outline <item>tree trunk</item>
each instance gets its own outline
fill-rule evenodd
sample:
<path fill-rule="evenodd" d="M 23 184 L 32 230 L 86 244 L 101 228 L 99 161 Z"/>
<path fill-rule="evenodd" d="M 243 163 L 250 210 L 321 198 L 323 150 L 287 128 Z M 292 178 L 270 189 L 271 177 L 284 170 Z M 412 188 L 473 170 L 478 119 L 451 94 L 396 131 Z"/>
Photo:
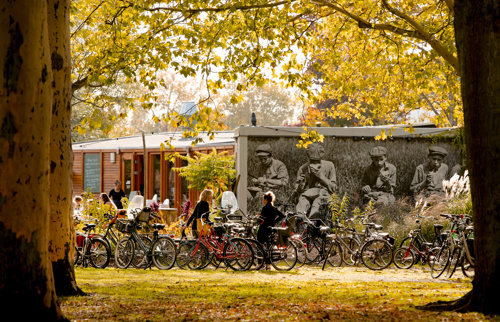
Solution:
<path fill-rule="evenodd" d="M 473 282 L 473 289 L 470 295 L 469 309 L 489 314 L 500 314 L 500 305 L 498 305 L 498 291 L 500 287 L 500 133 L 500 3 L 496 0 L 455 0 L 455 28 L 460 70 L 465 123 L 465 136 L 470 177 L 475 233 L 475 278 Z"/>
<path fill-rule="evenodd" d="M 19 1 L 2 1 L 0 6 L 0 212 L 0 299 L 2 306 L 7 308 L 22 320 L 57 320 L 64 319 L 57 302 L 52 269 L 49 253 L 49 148 L 52 100 L 52 77 L 47 18 L 47 1 L 40 1 L 18 0 Z"/>
<path fill-rule="evenodd" d="M 53 80 L 52 84 L 54 91 L 52 107 L 50 151 L 50 233 L 50 243 L 49 247 L 54 275 L 56 291 L 58 295 L 76 295 L 81 294 L 76 284 L 73 263 L 74 251 L 74 242 L 75 236 L 72 213 L 72 168 L 73 158 L 71 146 L 71 110 L 70 105 L 71 91 L 71 65 L 69 21 L 69 12 L 70 0 L 50 0 L 48 6 L 48 24 Z"/>

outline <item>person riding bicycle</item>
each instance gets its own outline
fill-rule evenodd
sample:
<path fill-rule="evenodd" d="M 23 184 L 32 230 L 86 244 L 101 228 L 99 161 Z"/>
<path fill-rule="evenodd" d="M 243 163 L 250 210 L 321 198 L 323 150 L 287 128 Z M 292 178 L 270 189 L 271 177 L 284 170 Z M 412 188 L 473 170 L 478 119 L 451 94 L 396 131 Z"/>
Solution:
<path fill-rule="evenodd" d="M 269 242 L 269 237 L 271 233 L 270 228 L 275 226 L 277 222 L 281 221 L 285 216 L 282 212 L 277 209 L 273 204 L 275 197 L 274 192 L 269 191 L 264 194 L 263 199 L 263 203 L 264 205 L 261 211 L 260 216 L 262 222 L 259 227 L 257 235 L 257 240 L 263 245 Z M 266 269 L 269 269 L 270 260 L 266 257 L 264 260 L 266 265 Z"/>

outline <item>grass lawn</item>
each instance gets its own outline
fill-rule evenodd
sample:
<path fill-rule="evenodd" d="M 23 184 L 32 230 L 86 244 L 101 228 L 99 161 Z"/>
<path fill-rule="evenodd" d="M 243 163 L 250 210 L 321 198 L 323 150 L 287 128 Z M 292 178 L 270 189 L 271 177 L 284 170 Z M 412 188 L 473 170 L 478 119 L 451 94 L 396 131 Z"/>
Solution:
<path fill-rule="evenodd" d="M 304 321 L 335 320 L 362 321 L 479 321 L 495 320 L 495 318 L 473 313 L 463 314 L 448 312 L 439 313 L 417 310 L 416 306 L 439 300 L 451 300 L 459 298 L 471 289 L 471 282 L 460 274 L 450 280 L 444 279 L 432 280 L 429 272 L 418 266 L 410 270 L 387 269 L 379 272 L 353 267 L 331 268 L 324 271 L 318 268 L 305 266 L 285 273 L 275 271 L 239 272 L 209 269 L 198 271 L 183 270 L 176 268 L 168 271 L 107 268 L 103 270 L 91 268 L 76 268 L 77 283 L 87 296 L 61 298 L 61 305 L 66 317 L 73 320 L 166 321 L 216 320 L 245 321 Z"/>

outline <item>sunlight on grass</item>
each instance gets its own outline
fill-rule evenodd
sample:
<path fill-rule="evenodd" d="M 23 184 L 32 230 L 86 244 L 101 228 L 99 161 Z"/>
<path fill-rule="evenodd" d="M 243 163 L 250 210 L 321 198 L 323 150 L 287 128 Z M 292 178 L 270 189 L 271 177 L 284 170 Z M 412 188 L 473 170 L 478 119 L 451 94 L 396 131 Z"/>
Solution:
<path fill-rule="evenodd" d="M 62 298 L 62 308 L 67 317 L 73 320 L 148 320 L 152 321 L 169 320 L 287 320 L 301 319 L 306 320 L 336 319 L 359 320 L 391 319 L 415 321 L 441 319 L 483 321 L 489 319 L 479 314 L 438 313 L 416 310 L 414 306 L 440 300 L 451 300 L 459 298 L 472 288 L 469 280 L 458 278 L 451 280 L 432 280 L 428 273 L 417 269 L 409 271 L 389 270 L 378 272 L 357 268 L 330 269 L 323 271 L 317 268 L 306 267 L 286 273 L 276 272 L 237 272 L 218 270 L 193 271 L 174 269 L 169 271 L 128 269 L 122 270 L 111 268 L 103 270 L 76 268 L 77 283 L 87 296 Z"/>

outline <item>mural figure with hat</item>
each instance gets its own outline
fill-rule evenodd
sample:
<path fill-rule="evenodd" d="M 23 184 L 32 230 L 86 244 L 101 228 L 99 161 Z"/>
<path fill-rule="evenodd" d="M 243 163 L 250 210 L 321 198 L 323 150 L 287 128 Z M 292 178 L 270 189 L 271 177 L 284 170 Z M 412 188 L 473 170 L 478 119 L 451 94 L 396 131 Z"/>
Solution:
<path fill-rule="evenodd" d="M 294 195 L 299 194 L 298 202 L 296 206 L 297 213 L 305 214 L 310 218 L 319 218 L 319 211 L 321 202 L 329 197 L 336 189 L 336 173 L 334 164 L 330 161 L 324 160 L 325 150 L 321 144 L 316 142 L 308 145 L 306 152 L 309 161 L 299 168 L 295 185 Z"/>
<path fill-rule="evenodd" d="M 272 149 L 270 145 L 266 144 L 262 144 L 257 147 L 255 151 L 260 163 L 255 174 L 249 174 L 253 186 L 248 188 L 249 192 L 248 196 L 250 200 L 256 197 L 261 201 L 263 191 L 274 190 L 286 187 L 288 183 L 289 179 L 288 171 L 284 163 L 278 160 L 273 158 Z"/>
<path fill-rule="evenodd" d="M 423 193 L 427 196 L 435 194 L 444 196 L 445 193 L 442 185 L 442 181 L 447 179 L 448 171 L 448 166 L 442 162 L 448 153 L 445 149 L 437 146 L 433 146 L 429 148 L 428 161 L 417 166 L 410 188 L 414 194 Z"/>
<path fill-rule="evenodd" d="M 391 204 L 395 202 L 394 189 L 396 185 L 396 167 L 393 165 L 387 162 L 387 149 L 382 146 L 377 146 L 372 148 L 369 154 L 372 160 L 372 162 L 365 171 L 362 178 L 362 186 L 361 191 L 363 203 L 364 204 L 368 203 L 371 199 L 375 201 L 375 204 Z"/>

